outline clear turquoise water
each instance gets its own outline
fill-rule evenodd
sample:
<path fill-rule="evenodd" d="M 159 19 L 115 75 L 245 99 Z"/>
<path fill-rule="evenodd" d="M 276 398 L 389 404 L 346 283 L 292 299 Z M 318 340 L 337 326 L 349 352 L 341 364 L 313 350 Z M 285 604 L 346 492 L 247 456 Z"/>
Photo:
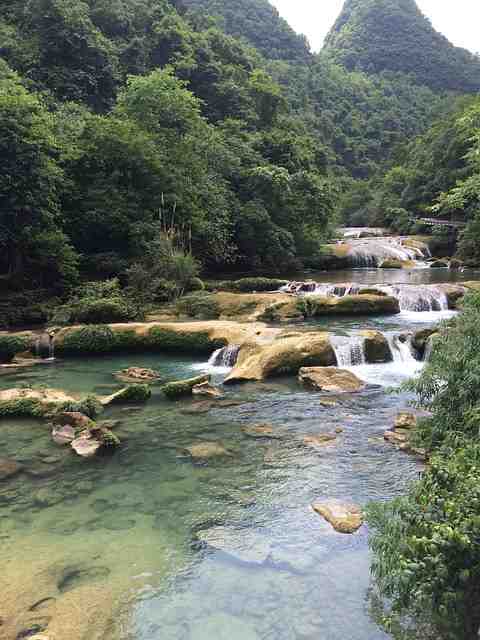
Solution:
<path fill-rule="evenodd" d="M 98 638 L 149 640 L 303 640 L 380 640 L 388 637 L 371 619 L 368 612 L 369 558 L 366 526 L 353 536 L 338 535 L 309 506 L 315 499 L 336 498 L 362 504 L 400 494 L 421 469 L 416 461 L 383 442 L 382 435 L 410 399 L 404 394 L 388 394 L 381 387 L 355 396 L 341 396 L 336 407 L 322 407 L 318 394 L 305 392 L 292 380 L 281 380 L 261 385 L 251 385 L 227 391 L 227 397 L 243 402 L 239 406 L 214 408 L 207 413 L 192 413 L 193 401 L 165 402 L 157 388 L 151 401 L 137 411 L 114 409 L 104 416 L 122 421 L 116 430 L 123 444 L 116 454 L 86 461 L 53 444 L 47 427 L 34 421 L 8 421 L 0 429 L 1 457 L 13 457 L 24 465 L 25 472 L 0 485 L 0 560 L 24 568 L 16 573 L 27 576 L 36 564 L 38 592 L 56 603 L 46 634 L 71 595 L 88 600 L 90 587 L 100 587 L 104 595 L 112 591 L 116 623 L 99 633 Z M 18 375 L 0 377 L 0 387 L 37 383 L 78 392 L 109 393 L 116 385 L 111 372 L 132 365 L 158 368 L 166 379 L 192 376 L 201 363 L 192 359 L 137 355 L 57 362 Z M 198 466 L 184 455 L 184 447 L 204 441 L 221 443 L 231 455 Z M 254 440 L 243 435 L 241 426 L 268 422 L 276 426 L 280 440 Z M 303 446 L 304 435 L 331 432 L 338 426 L 344 430 L 334 444 L 317 451 Z M 214 531 L 222 535 L 216 548 L 199 544 L 198 531 Z M 22 617 L 31 596 L 15 615 Z M 396 382 L 406 376 L 397 370 Z M 25 626 L 21 619 L 15 629 Z"/>

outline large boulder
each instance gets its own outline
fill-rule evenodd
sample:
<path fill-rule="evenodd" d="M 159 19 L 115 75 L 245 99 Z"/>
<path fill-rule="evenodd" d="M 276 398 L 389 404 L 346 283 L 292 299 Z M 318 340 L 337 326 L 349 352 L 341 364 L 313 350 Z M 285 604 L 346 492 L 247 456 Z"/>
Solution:
<path fill-rule="evenodd" d="M 322 516 L 338 533 L 351 534 L 357 531 L 363 525 L 363 518 L 361 509 L 355 505 L 347 504 L 334 500 L 330 500 L 323 502 L 315 502 L 312 506 L 315 512 Z"/>
<path fill-rule="evenodd" d="M 380 331 L 367 330 L 360 333 L 364 339 L 365 358 L 368 363 L 386 363 L 391 362 L 393 358 L 388 341 Z"/>
<path fill-rule="evenodd" d="M 336 364 L 336 357 L 328 335 L 324 333 L 306 333 L 278 339 L 268 345 L 249 343 L 241 347 L 236 366 L 227 377 L 223 383 L 229 384 L 252 381 L 262 381 L 269 378 L 284 375 L 296 375 L 303 366 L 328 366 Z"/>
<path fill-rule="evenodd" d="M 361 391 L 365 388 L 365 383 L 350 371 L 333 367 L 310 367 L 300 369 L 299 374 L 299 379 L 302 384 L 307 387 L 314 390 L 335 393 L 353 393 Z"/>

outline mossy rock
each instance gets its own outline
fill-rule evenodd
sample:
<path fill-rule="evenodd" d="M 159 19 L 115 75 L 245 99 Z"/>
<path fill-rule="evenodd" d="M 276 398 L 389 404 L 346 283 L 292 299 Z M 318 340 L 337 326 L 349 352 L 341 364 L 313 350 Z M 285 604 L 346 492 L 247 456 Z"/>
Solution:
<path fill-rule="evenodd" d="M 310 296 L 302 298 L 297 301 L 297 308 L 300 313 L 306 317 L 316 317 L 334 315 L 379 315 L 396 314 L 400 312 L 399 303 L 397 299 L 391 296 L 365 295 L 352 295 L 341 298 L 337 298 L 320 296 Z"/>
<path fill-rule="evenodd" d="M 394 259 L 385 259 L 380 265 L 380 269 L 399 269 L 397 270 L 408 268 L 416 266 L 413 261 L 405 261 Z"/>
<path fill-rule="evenodd" d="M 366 330 L 361 332 L 361 334 L 364 338 L 364 345 L 366 362 L 371 364 L 380 363 L 387 363 L 393 361 L 393 356 L 387 339 L 380 331 Z"/>
<path fill-rule="evenodd" d="M 142 404 L 147 402 L 150 398 L 152 393 L 149 385 L 143 384 L 134 384 L 118 391 L 113 394 L 102 399 L 100 403 L 104 406 L 107 406 L 115 404 Z"/>
<path fill-rule="evenodd" d="M 192 395 L 192 391 L 195 386 L 209 382 L 211 378 L 208 374 L 203 376 L 198 376 L 194 378 L 178 381 L 171 382 L 166 384 L 161 388 L 167 398 L 171 400 L 181 397 Z"/>
<path fill-rule="evenodd" d="M 465 266 L 463 261 L 459 260 L 460 259 L 452 258 L 449 264 L 449 269 L 452 271 L 459 271 Z"/>

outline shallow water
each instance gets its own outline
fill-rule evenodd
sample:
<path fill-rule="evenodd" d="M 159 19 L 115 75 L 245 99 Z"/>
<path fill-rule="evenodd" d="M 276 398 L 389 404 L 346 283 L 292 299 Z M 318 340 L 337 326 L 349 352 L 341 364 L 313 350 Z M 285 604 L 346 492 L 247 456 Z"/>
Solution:
<path fill-rule="evenodd" d="M 152 400 L 144 407 L 108 409 L 104 417 L 121 421 L 115 429 L 123 444 L 114 454 L 84 461 L 51 441 L 49 430 L 43 423 L 29 420 L 3 421 L 0 433 L 0 457 L 15 458 L 25 466 L 21 474 L 0 484 L 0 562 L 2 566 L 0 613 L 0 637 L 9 639 L 34 628 L 54 640 L 384 640 L 388 637 L 369 616 L 369 556 L 366 525 L 351 537 L 337 533 L 309 507 L 315 499 L 336 498 L 361 505 L 401 494 L 422 469 L 419 462 L 383 441 L 383 431 L 392 427 L 396 414 L 409 406 L 410 395 L 387 391 L 420 371 L 422 364 L 409 358 L 384 365 L 359 365 L 351 368 L 371 385 L 363 394 L 336 396 L 336 406 L 321 405 L 322 394 L 305 392 L 293 378 L 226 390 L 226 399 L 236 401 L 235 406 L 208 405 L 191 399 L 167 403 L 156 386 Z M 192 358 L 142 354 L 91 359 L 66 360 L 0 377 L 0 388 L 40 384 L 73 392 L 107 395 L 119 387 L 112 373 L 132 365 L 158 369 L 165 380 L 184 378 L 206 370 L 220 383 L 228 370 Z M 406 311 L 394 317 L 322 319 L 295 325 L 295 330 L 327 330 L 338 336 L 351 336 L 366 328 L 381 329 L 391 341 L 400 333 L 429 326 L 452 316 L 452 311 L 415 313 Z M 396 283 L 415 280 L 420 284 L 474 279 L 474 274 L 435 270 L 399 271 L 366 270 L 323 275 L 328 282 Z M 200 466 L 185 455 L 185 447 L 204 442 L 222 444 L 228 454 Z M 342 429 L 335 442 L 320 449 L 311 449 L 302 442 L 306 435 L 331 432 Z M 243 434 L 241 426 L 272 423 L 276 439 L 254 439 Z M 322 274 L 310 274 L 311 278 L 321 281 Z"/>
<path fill-rule="evenodd" d="M 105 416 L 121 419 L 117 432 L 124 444 L 114 455 L 87 462 L 52 444 L 47 427 L 33 421 L 11 421 L 1 426 L 0 441 L 2 456 L 13 457 L 25 465 L 26 472 L 1 485 L 0 562 L 24 581 L 25 598 L 32 580 L 36 587 L 24 602 L 17 602 L 15 633 L 42 616 L 25 612 L 39 598 L 52 598 L 57 616 L 68 610 L 72 598 L 92 599 L 99 588 L 107 606 L 114 608 L 122 625 L 99 626 L 98 612 L 86 630 L 81 619 L 76 626 L 88 637 L 136 638 L 145 640 L 223 638 L 293 639 L 312 638 L 375 640 L 388 637 L 370 621 L 366 596 L 369 581 L 366 527 L 353 537 L 336 534 L 309 506 L 314 499 L 336 497 L 361 504 L 399 494 L 420 469 L 418 462 L 384 443 L 380 437 L 409 399 L 404 395 L 387 395 L 379 388 L 359 395 L 339 397 L 337 407 L 323 408 L 318 394 L 306 393 L 292 381 L 278 381 L 269 384 L 245 386 L 228 394 L 244 404 L 191 415 L 192 401 L 166 403 L 157 391 L 149 404 L 137 411 L 112 410 Z M 191 374 L 202 363 L 159 356 L 120 357 L 59 362 L 16 376 L 1 377 L 1 386 L 11 386 L 18 378 L 80 392 L 109 392 L 114 382 L 111 373 L 130 364 L 157 367 L 167 379 Z M 181 453 L 187 445 L 204 441 L 221 442 L 231 455 L 204 465 L 195 465 Z M 345 429 L 336 442 L 317 452 L 302 445 L 304 435 L 332 431 L 337 427 Z M 278 427 L 279 440 L 254 440 L 243 435 L 240 426 L 268 422 Z M 221 526 L 222 549 L 205 548 L 196 541 L 195 532 Z M 5 602 L 10 603 L 20 585 L 10 583 Z M 47 630 L 56 623 L 54 614 Z M 93 636 L 94 627 L 104 630 Z"/>

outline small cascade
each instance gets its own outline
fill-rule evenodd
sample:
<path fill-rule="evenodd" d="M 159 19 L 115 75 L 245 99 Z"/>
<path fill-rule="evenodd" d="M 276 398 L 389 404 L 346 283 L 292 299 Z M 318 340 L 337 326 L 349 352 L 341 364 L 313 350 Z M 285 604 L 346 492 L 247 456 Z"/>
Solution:
<path fill-rule="evenodd" d="M 380 266 L 382 262 L 389 259 L 393 259 L 403 261 L 422 261 L 426 256 L 428 249 L 423 250 L 418 247 L 403 246 L 401 239 L 395 238 L 386 238 L 382 239 L 355 240 L 348 243 L 348 256 L 350 263 L 353 268 L 376 268 Z"/>
<path fill-rule="evenodd" d="M 338 367 L 349 367 L 362 365 L 366 363 L 365 348 L 365 339 L 360 336 L 351 336 L 346 338 L 340 337 L 336 337 L 332 338 L 332 344 L 336 357 Z"/>
<path fill-rule="evenodd" d="M 393 295 L 398 298 L 401 311 L 425 312 L 440 311 L 448 311 L 449 305 L 447 295 L 437 287 L 433 286 L 416 286 L 406 285 L 392 288 Z"/>
<path fill-rule="evenodd" d="M 35 342 L 35 355 L 40 358 L 45 359 L 53 359 L 55 354 L 55 342 L 53 333 L 45 333 L 40 335 Z"/>
<path fill-rule="evenodd" d="M 387 336 L 387 337 L 394 362 L 407 363 L 411 363 L 416 362 L 411 342 L 411 337 L 404 334 L 398 335 L 399 334 Z"/>
<path fill-rule="evenodd" d="M 344 297 L 348 295 L 358 295 L 361 288 L 360 285 L 353 283 L 335 284 L 327 283 L 319 283 L 311 281 L 312 282 L 290 282 L 280 288 L 280 291 L 300 295 L 314 295 L 328 297 Z"/>
<path fill-rule="evenodd" d="M 229 345 L 229 346 L 219 349 L 214 352 L 210 358 L 208 362 L 209 366 L 229 368 L 233 368 L 236 364 L 240 347 L 239 345 Z"/>
<path fill-rule="evenodd" d="M 433 350 L 435 343 L 435 336 L 430 336 L 427 340 L 425 345 L 425 349 L 423 357 L 424 362 L 428 362 L 430 361 Z"/>

